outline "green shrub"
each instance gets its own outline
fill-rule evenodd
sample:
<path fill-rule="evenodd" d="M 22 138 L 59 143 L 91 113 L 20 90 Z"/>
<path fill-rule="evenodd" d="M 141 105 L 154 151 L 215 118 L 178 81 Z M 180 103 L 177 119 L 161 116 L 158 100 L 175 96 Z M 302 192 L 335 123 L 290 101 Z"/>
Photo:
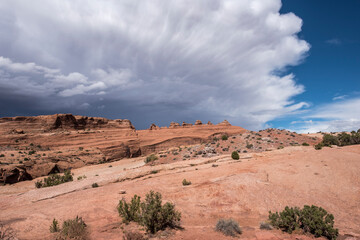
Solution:
<path fill-rule="evenodd" d="M 233 151 L 231 155 L 232 159 L 237 160 L 239 160 L 239 155 L 237 151 Z"/>
<path fill-rule="evenodd" d="M 311 146 L 307 143 L 305 142 L 301 144 L 303 145 L 301 146 Z"/>
<path fill-rule="evenodd" d="M 250 149 L 253 148 L 253 144 L 248 144 L 247 143 L 246 148 Z"/>
<path fill-rule="evenodd" d="M 5 157 L 5 155 L 4 154 L 0 154 L 0 157 Z"/>
<path fill-rule="evenodd" d="M 225 235 L 234 237 L 242 233 L 241 228 L 240 228 L 238 223 L 232 219 L 219 219 L 215 227 L 216 231 L 222 232 Z"/>
<path fill-rule="evenodd" d="M 86 227 L 87 227 L 85 223 L 81 217 L 76 216 L 76 218 L 75 219 L 71 219 L 64 221 L 59 235 L 60 239 L 70 239 L 83 240 L 87 239 L 87 234 Z"/>
<path fill-rule="evenodd" d="M 327 211 L 320 207 L 314 206 L 315 205 L 309 206 L 305 205 L 302 209 L 285 207 L 285 210 L 279 213 L 278 212 L 274 213 L 269 212 L 269 221 L 274 227 L 286 232 L 291 233 L 296 230 L 301 229 L 306 233 L 310 233 L 317 237 L 325 237 L 331 240 L 337 238 L 338 234 L 338 229 L 333 229 L 334 222 L 334 218 L 332 214 L 328 214 Z"/>
<path fill-rule="evenodd" d="M 127 223 L 131 221 L 137 222 L 145 227 L 147 231 L 151 233 L 155 233 L 160 230 L 163 230 L 168 227 L 173 228 L 177 227 L 181 218 L 181 213 L 175 210 L 175 205 L 168 202 L 162 205 L 162 197 L 160 193 L 151 191 L 146 196 L 145 202 L 140 202 L 140 197 L 136 195 L 132 199 L 130 204 L 127 204 L 125 200 L 119 200 L 118 210 L 119 214 L 123 219 L 123 221 Z"/>
<path fill-rule="evenodd" d="M 100 186 L 96 183 L 93 183 L 92 186 L 92 188 L 96 188 Z"/>
<path fill-rule="evenodd" d="M 129 223 L 131 221 L 140 222 L 141 218 L 140 199 L 140 197 L 136 195 L 135 194 L 129 205 L 124 199 L 120 200 L 117 208 L 120 215 L 125 223 Z"/>
<path fill-rule="evenodd" d="M 317 150 L 321 150 L 323 146 L 323 144 L 321 143 L 317 144 L 313 147 Z"/>
<path fill-rule="evenodd" d="M 163 230 L 168 227 L 173 228 L 177 227 L 181 218 L 180 212 L 176 211 L 174 204 L 168 202 L 162 205 L 162 197 L 160 193 L 151 191 L 146 196 L 145 202 L 141 203 L 142 218 L 142 222 L 148 232 L 154 233 L 160 230 Z"/>
<path fill-rule="evenodd" d="M 145 159 L 145 163 L 146 163 L 152 162 L 158 160 L 158 157 L 154 154 L 152 154 Z"/>
<path fill-rule="evenodd" d="M 191 185 L 191 181 L 187 181 L 186 179 L 183 179 L 182 184 L 184 186 Z"/>
<path fill-rule="evenodd" d="M 224 140 L 222 141 L 228 140 L 228 136 L 226 135 L 222 135 L 221 139 Z"/>
<path fill-rule="evenodd" d="M 59 232 L 60 230 L 58 223 L 58 222 L 54 217 L 52 224 L 50 226 L 50 232 L 52 233 Z"/>
<path fill-rule="evenodd" d="M 322 145 L 324 146 L 339 145 L 339 142 L 336 136 L 328 134 L 325 134 L 323 137 Z"/>
<path fill-rule="evenodd" d="M 37 188 L 48 187 L 58 185 L 66 182 L 73 181 L 73 177 L 70 170 L 65 170 L 64 175 L 62 176 L 58 174 L 51 174 L 49 177 L 45 178 L 42 180 L 35 182 L 35 187 Z"/>

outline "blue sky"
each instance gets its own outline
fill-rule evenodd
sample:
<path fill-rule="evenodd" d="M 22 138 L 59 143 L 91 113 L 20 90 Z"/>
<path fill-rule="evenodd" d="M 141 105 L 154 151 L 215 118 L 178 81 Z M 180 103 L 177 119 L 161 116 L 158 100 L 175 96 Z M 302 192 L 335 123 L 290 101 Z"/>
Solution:
<path fill-rule="evenodd" d="M 304 93 L 295 97 L 296 101 L 305 101 L 311 104 L 311 108 L 315 108 L 336 101 L 358 98 L 360 94 L 360 16 L 358 13 L 360 9 L 360 1 L 340 1 L 332 0 L 302 1 L 284 0 L 281 10 L 282 13 L 293 12 L 303 20 L 303 25 L 302 30 L 299 34 L 300 38 L 305 39 L 311 46 L 308 55 L 302 64 L 292 67 L 288 70 L 296 75 L 297 81 L 304 85 L 306 90 Z M 290 122 L 298 120 L 299 115 L 276 119 L 269 123 L 276 127 L 292 128 L 296 127 Z M 344 129 L 348 130 L 344 125 Z"/>
<path fill-rule="evenodd" d="M 271 127 L 285 128 L 302 132 L 331 131 L 346 131 L 360 128 L 360 91 L 359 87 L 360 61 L 359 1 L 307 0 L 186 0 L 182 1 L 110 0 L 106 1 L 36 0 L 31 2 L 23 0 L 5 0 L 0 2 L 0 117 L 11 116 L 65 113 L 112 118 L 130 119 L 137 129 L 148 128 L 152 122 L 164 127 L 172 121 L 181 122 L 210 121 L 217 123 L 227 118 L 232 124 L 255 130 Z"/>

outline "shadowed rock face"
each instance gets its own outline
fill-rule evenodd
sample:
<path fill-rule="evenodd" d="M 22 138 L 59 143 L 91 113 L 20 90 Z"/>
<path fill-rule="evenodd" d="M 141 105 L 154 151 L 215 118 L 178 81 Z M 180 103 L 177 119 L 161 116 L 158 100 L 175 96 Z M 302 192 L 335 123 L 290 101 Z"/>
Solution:
<path fill-rule="evenodd" d="M 32 180 L 33 178 L 26 170 L 23 166 L 15 166 L 17 167 L 0 168 L 0 183 L 6 183 L 11 184 L 22 181 L 28 180 Z"/>
<path fill-rule="evenodd" d="M 104 118 L 80 116 L 69 114 L 56 114 L 45 116 L 0 118 L 0 151 L 8 154 L 0 160 L 0 169 L 6 170 L 8 183 L 25 180 L 63 171 L 70 168 L 77 168 L 87 165 L 119 160 L 119 159 L 137 157 L 170 148 L 207 142 L 216 134 L 234 134 L 243 133 L 245 129 L 228 124 L 208 125 L 202 125 L 200 120 L 195 125 L 183 122 L 182 126 L 178 123 L 172 122 L 169 128 L 160 128 L 153 123 L 149 130 L 136 130 L 130 121 L 121 119 L 113 120 Z"/>

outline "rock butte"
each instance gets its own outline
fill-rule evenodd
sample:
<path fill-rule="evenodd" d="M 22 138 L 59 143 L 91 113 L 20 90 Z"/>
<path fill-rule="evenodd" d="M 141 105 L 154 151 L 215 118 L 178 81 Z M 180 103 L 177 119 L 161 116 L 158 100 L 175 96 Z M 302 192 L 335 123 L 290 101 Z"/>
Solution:
<path fill-rule="evenodd" d="M 29 145 L 42 146 L 35 150 L 50 150 L 46 156 L 42 157 L 42 161 L 29 161 L 19 164 L 2 164 L 0 168 L 0 180 L 9 183 L 31 179 L 70 168 L 76 168 L 101 162 L 108 162 L 145 155 L 174 147 L 203 143 L 207 141 L 217 134 L 238 134 L 247 131 L 240 127 L 230 125 L 226 120 L 216 125 L 209 124 L 201 125 L 198 120 L 196 126 L 185 122 L 181 124 L 172 122 L 168 128 L 164 127 L 160 128 L 153 123 L 148 130 L 136 130 L 130 121 L 125 119 L 119 119 L 113 120 L 97 117 L 75 116 L 71 114 L 56 114 L 31 117 L 12 117 L 0 118 L 0 147 L 5 148 L 19 147 L 25 150 Z M 87 148 L 86 152 L 78 150 Z"/>

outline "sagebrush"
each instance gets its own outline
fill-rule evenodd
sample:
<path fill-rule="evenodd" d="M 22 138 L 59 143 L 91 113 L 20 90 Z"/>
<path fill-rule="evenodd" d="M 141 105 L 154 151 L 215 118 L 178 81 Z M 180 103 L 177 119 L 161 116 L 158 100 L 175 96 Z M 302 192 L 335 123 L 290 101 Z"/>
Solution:
<path fill-rule="evenodd" d="M 225 235 L 228 236 L 232 236 L 234 237 L 242 233 L 242 231 L 239 225 L 235 220 L 231 219 L 219 219 L 214 230 L 221 232 Z"/>

